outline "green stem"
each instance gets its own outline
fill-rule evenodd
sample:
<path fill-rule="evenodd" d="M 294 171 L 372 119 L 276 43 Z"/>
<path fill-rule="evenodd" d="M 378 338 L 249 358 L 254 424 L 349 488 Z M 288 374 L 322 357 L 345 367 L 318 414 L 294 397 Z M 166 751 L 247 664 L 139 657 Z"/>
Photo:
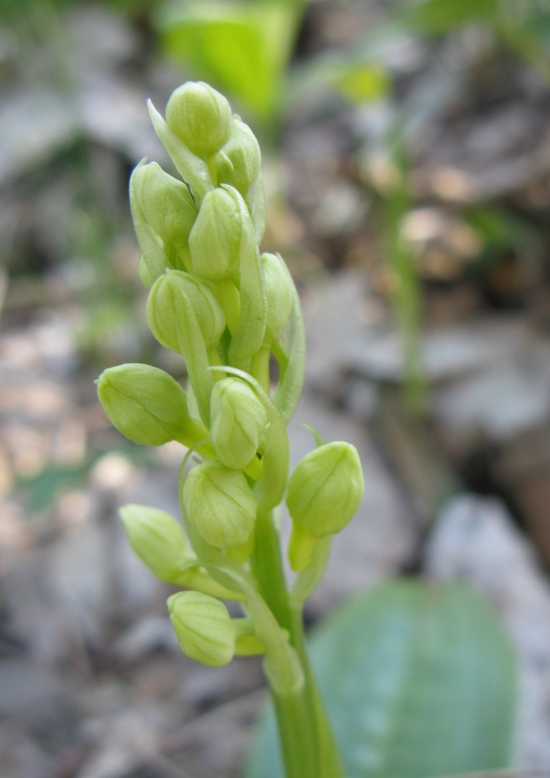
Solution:
<path fill-rule="evenodd" d="M 316 734 L 316 743 L 319 759 L 319 767 L 318 778 L 345 778 L 344 772 L 333 731 L 320 695 L 307 650 L 303 625 L 302 607 L 291 607 L 291 642 L 298 654 L 305 674 L 305 692 L 307 696 L 308 711 L 313 712 Z"/>
<path fill-rule="evenodd" d="M 314 729 L 314 722 L 306 693 L 305 688 L 294 694 L 288 695 L 278 695 L 271 689 L 278 726 L 281 748 L 285 770 L 286 778 L 319 778 L 319 758 Z"/>
<path fill-rule="evenodd" d="M 283 756 L 287 778 L 344 778 L 343 772 L 334 736 L 319 693 L 306 648 L 301 606 L 290 606 L 283 570 L 278 532 L 274 524 L 272 511 L 257 516 L 255 549 L 251 560 L 253 572 L 261 594 L 272 611 L 281 627 L 289 630 L 292 644 L 298 654 L 305 676 L 305 685 L 292 695 L 280 695 L 271 688 L 278 725 Z"/>
<path fill-rule="evenodd" d="M 394 278 L 392 293 L 394 309 L 402 343 L 404 379 L 403 383 L 405 406 L 412 417 L 421 418 L 426 413 L 427 389 L 425 372 L 422 360 L 422 289 L 413 256 L 401 238 L 401 225 L 404 217 L 411 207 L 409 162 L 403 147 L 401 124 L 396 123 L 392 131 L 396 137 L 393 161 L 399 174 L 398 181 L 386 194 L 384 205 L 384 239 L 387 258 Z"/>
<path fill-rule="evenodd" d="M 306 683 L 301 689 L 291 694 L 280 695 L 273 687 L 271 691 L 277 719 L 282 753 L 287 778 L 319 778 L 319 757 L 316 739 L 316 727 L 315 712 L 312 706 Z M 280 625 L 290 632 L 292 628 L 291 614 L 280 549 L 279 534 L 274 522 L 272 511 L 257 515 L 255 549 L 251 560 L 253 572 L 256 578 L 260 592 Z"/>

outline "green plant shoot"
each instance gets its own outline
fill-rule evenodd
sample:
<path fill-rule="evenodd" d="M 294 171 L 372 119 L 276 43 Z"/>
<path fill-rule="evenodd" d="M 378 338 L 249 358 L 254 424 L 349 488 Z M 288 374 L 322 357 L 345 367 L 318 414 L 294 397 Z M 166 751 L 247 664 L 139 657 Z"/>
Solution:
<path fill-rule="evenodd" d="M 265 218 L 260 149 L 250 129 L 232 111 L 226 98 L 206 84 L 188 82 L 174 91 L 167 105 L 166 120 L 150 105 L 153 124 L 183 181 L 167 176 L 156 163 L 140 162 L 131 177 L 130 196 L 133 218 L 142 256 L 139 276 L 149 292 L 147 320 L 160 344 L 184 356 L 188 377 L 187 391 L 162 370 L 144 365 L 124 365 L 106 370 L 97 381 L 100 401 L 113 425 L 136 444 L 158 446 L 175 439 L 187 447 L 178 486 L 183 524 L 155 507 L 128 505 L 120 513 L 134 551 L 161 581 L 188 588 L 169 597 L 168 610 L 183 653 L 209 666 L 225 665 L 236 655 L 262 654 L 277 717 L 281 747 L 287 778 L 344 778 L 341 762 L 305 648 L 302 606 L 320 581 L 328 559 L 332 536 L 345 528 L 357 510 L 365 487 L 357 450 L 346 442 L 325 443 L 315 434 L 316 445 L 289 476 L 289 445 L 286 426 L 297 406 L 304 380 L 305 340 L 301 305 L 292 279 L 280 255 L 259 253 Z M 289 591 L 283 571 L 283 552 L 274 511 L 285 498 L 294 527 L 287 555 L 298 577 Z M 232 618 L 221 599 L 241 602 L 243 618 Z M 272 388 L 269 369 L 272 356 L 278 363 L 278 383 Z"/>

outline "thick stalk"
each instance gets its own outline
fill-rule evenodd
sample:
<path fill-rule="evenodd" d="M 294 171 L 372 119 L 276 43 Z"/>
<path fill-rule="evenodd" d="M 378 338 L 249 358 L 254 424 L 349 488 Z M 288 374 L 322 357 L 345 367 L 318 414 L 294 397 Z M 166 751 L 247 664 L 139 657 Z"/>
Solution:
<path fill-rule="evenodd" d="M 291 609 L 291 641 L 299 656 L 305 675 L 305 691 L 307 698 L 308 709 L 313 712 L 315 723 L 317 749 L 319 757 L 319 767 L 318 778 L 345 778 L 344 772 L 334 734 L 318 689 L 316 681 L 307 650 L 303 625 L 302 608 L 294 605 Z"/>
<path fill-rule="evenodd" d="M 305 685 L 296 694 L 281 696 L 271 688 L 278 725 L 281 745 L 287 778 L 345 778 L 333 733 L 321 700 L 306 650 L 301 607 L 290 607 L 283 569 L 280 549 L 279 534 L 274 524 L 272 512 L 257 516 L 256 543 L 252 560 L 252 569 L 260 591 L 281 626 L 289 631 L 291 642 L 298 654 L 305 676 Z"/>
<path fill-rule="evenodd" d="M 279 695 L 275 689 L 271 688 L 271 692 L 277 719 L 281 747 L 286 774 L 286 778 L 319 778 L 319 757 L 316 739 L 316 726 L 315 711 L 311 704 L 306 682 L 301 689 L 292 694 Z M 266 512 L 257 516 L 254 553 L 251 560 L 253 573 L 257 581 L 259 590 L 281 627 L 291 631 L 291 613 L 288 600 L 288 595 L 281 556 L 279 534 L 274 522 L 273 512 Z"/>
<path fill-rule="evenodd" d="M 271 690 L 278 726 L 280 743 L 285 770 L 286 778 L 319 778 L 319 754 L 316 740 L 315 723 L 304 686 L 300 691 L 294 694 L 282 696 Z"/>

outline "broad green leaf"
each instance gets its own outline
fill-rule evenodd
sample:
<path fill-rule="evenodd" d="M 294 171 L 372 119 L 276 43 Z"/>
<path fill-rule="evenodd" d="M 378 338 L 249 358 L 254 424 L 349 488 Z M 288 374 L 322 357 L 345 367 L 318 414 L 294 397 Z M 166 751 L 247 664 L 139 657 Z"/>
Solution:
<path fill-rule="evenodd" d="M 282 77 L 289 58 L 301 4 L 296 2 L 217 2 L 210 0 L 200 0 L 200 2 L 173 3 L 159 21 L 164 48 L 169 57 L 190 67 L 198 77 L 235 96 L 251 114 L 262 121 L 272 115 L 278 103 Z"/>
<path fill-rule="evenodd" d="M 461 584 L 432 585 L 407 579 L 384 585 L 345 604 L 320 627 L 311 642 L 311 655 L 321 691 L 340 747 L 347 778 L 422 778 L 509 766 L 516 706 L 516 663 L 512 649 L 492 609 L 480 595 Z M 247 778 L 283 778 L 274 720 L 270 710 L 262 721 L 259 737 L 250 759 Z"/>

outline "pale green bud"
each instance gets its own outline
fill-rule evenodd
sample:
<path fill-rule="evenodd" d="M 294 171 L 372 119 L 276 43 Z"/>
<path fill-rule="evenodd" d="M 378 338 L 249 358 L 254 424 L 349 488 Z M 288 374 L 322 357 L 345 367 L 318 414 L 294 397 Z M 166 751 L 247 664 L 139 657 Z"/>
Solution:
<path fill-rule="evenodd" d="M 151 290 L 147 305 L 147 319 L 153 333 L 162 345 L 178 352 L 180 345 L 177 329 L 182 326 L 177 314 L 179 308 L 175 302 L 175 295 L 182 294 L 188 299 L 193 309 L 207 349 L 210 349 L 217 345 L 225 329 L 225 318 L 223 310 L 211 289 L 207 284 L 182 271 L 169 270 L 158 279 Z"/>
<path fill-rule="evenodd" d="M 213 666 L 222 666 L 230 662 L 235 653 L 236 635 L 229 612 L 223 603 L 211 596 L 199 592 L 187 591 L 174 594 L 167 601 L 170 617 L 182 652 L 187 656 L 206 665 Z"/>
<path fill-rule="evenodd" d="M 267 301 L 267 314 L 266 329 L 264 339 L 266 343 L 270 344 L 278 338 L 291 312 L 294 300 L 294 290 L 291 277 L 281 257 L 270 253 L 264 253 L 261 257 L 261 263 L 263 271 Z"/>
<path fill-rule="evenodd" d="M 197 210 L 187 186 L 164 171 L 156 162 L 139 165 L 133 173 L 133 183 L 136 199 L 147 222 L 162 240 L 174 246 L 185 246 L 197 214 Z"/>
<path fill-rule="evenodd" d="M 232 112 L 228 101 L 224 96 L 204 82 L 187 82 L 175 90 L 170 97 L 166 110 L 166 121 L 169 127 L 186 145 L 193 153 L 202 158 L 206 159 L 216 153 L 229 139 L 232 120 Z"/>
<path fill-rule="evenodd" d="M 338 533 L 349 523 L 359 506 L 364 492 L 364 481 L 359 457 L 356 449 L 353 445 L 343 442 L 333 442 L 317 448 L 307 454 L 299 463 L 289 479 L 287 490 L 286 503 L 295 527 L 299 532 L 318 538 Z"/>
<path fill-rule="evenodd" d="M 195 466 L 187 476 L 183 489 L 183 499 L 186 512 L 200 534 L 210 545 L 223 549 L 242 545 L 249 539 L 255 525 L 257 502 L 242 472 L 226 467 L 220 463 L 207 461 Z"/>
<path fill-rule="evenodd" d="M 266 409 L 251 387 L 240 379 L 230 377 L 216 383 L 211 396 L 211 439 L 217 456 L 221 463 L 231 468 L 240 469 L 246 466 L 254 457 L 258 448 L 261 435 L 268 421 Z"/>
<path fill-rule="evenodd" d="M 188 546 L 181 526 L 174 518 L 164 511 L 153 507 L 131 504 L 120 508 L 119 513 L 126 530 L 131 545 L 136 554 L 149 568 L 158 579 L 166 583 L 176 584 L 185 582 L 186 577 L 182 570 L 185 564 L 192 560 L 193 556 Z"/>
<path fill-rule="evenodd" d="M 98 386 L 98 397 L 113 425 L 123 434 L 134 442 L 143 445 L 159 446 L 174 439 L 185 443 L 198 440 L 204 428 L 190 417 L 185 391 L 170 375 L 157 368 L 142 364 L 124 364 L 104 371 L 96 382 Z"/>
<path fill-rule="evenodd" d="M 153 507 L 131 504 L 120 508 L 119 513 L 128 535 L 131 546 L 137 555 L 149 568 L 158 579 L 166 583 L 183 586 L 226 599 L 242 599 L 244 595 L 225 588 L 203 570 L 184 535 L 181 525 L 166 512 Z"/>
<path fill-rule="evenodd" d="M 213 281 L 220 280 L 239 271 L 239 255 L 242 227 L 240 211 L 237 202 L 228 192 L 221 188 L 217 188 L 205 196 L 198 215 L 189 237 L 189 244 L 194 271 L 199 275 Z"/>
<path fill-rule="evenodd" d="M 249 189 L 256 179 L 260 171 L 261 163 L 261 152 L 259 144 L 251 129 L 235 115 L 233 121 L 229 140 L 216 156 L 219 182 L 233 185 L 245 199 Z"/>

